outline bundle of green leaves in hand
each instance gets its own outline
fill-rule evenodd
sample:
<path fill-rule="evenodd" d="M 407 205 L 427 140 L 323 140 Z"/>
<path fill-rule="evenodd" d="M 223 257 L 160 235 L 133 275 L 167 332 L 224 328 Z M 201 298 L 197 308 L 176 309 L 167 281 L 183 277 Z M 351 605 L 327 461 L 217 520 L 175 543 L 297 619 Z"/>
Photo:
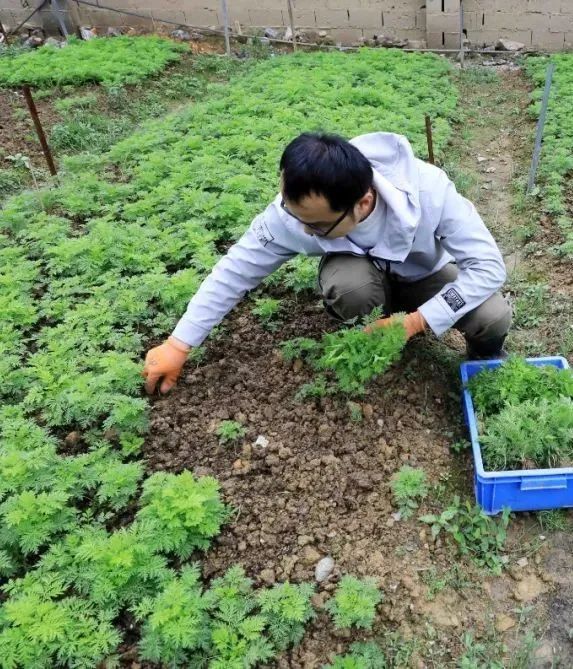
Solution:
<path fill-rule="evenodd" d="M 319 368 L 333 371 L 336 376 L 340 389 L 347 393 L 356 395 L 365 393 L 365 383 L 386 371 L 399 358 L 407 340 L 405 330 L 399 319 L 395 323 L 383 328 L 378 328 L 368 333 L 361 328 L 354 328 L 325 335 L 323 342 L 323 351 L 317 363 Z"/>

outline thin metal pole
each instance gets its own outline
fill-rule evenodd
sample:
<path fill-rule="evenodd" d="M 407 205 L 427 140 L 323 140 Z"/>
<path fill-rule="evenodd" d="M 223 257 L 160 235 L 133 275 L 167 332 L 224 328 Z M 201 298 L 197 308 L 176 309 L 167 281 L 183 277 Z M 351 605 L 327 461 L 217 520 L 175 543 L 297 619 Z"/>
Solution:
<path fill-rule="evenodd" d="M 231 56 L 231 52 L 229 32 L 229 24 L 228 13 L 227 0 L 221 0 L 221 6 L 223 18 L 224 30 L 225 44 L 226 52 L 227 56 Z"/>
<path fill-rule="evenodd" d="M 0 20 L 0 33 L 3 35 L 4 39 L 6 45 L 9 45 L 8 35 L 3 26 L 2 22 Z"/>
<path fill-rule="evenodd" d="M 24 85 L 22 88 L 30 114 L 33 120 L 36 131 L 50 172 L 52 176 L 56 176 L 57 172 L 49 146 L 45 136 L 31 92 L 29 85 Z"/>
<path fill-rule="evenodd" d="M 428 152 L 429 162 L 434 165 L 435 164 L 435 160 L 433 142 L 433 137 L 431 120 L 429 115 L 425 115 L 426 132 L 427 138 Z"/>
<path fill-rule="evenodd" d="M 461 68 L 463 69 L 465 65 L 465 55 L 464 42 L 465 38 L 464 29 L 464 11 L 463 0 L 460 0 L 460 60 Z"/>
<path fill-rule="evenodd" d="M 51 12 L 53 16 L 55 14 L 56 19 L 60 28 L 60 30 L 64 38 L 67 40 L 69 36 L 66 26 L 61 14 L 61 9 L 59 5 L 58 0 L 51 0 L 52 7 L 53 7 Z"/>
<path fill-rule="evenodd" d="M 544 93 L 542 103 L 541 111 L 537 126 L 536 139 L 526 192 L 529 194 L 535 185 L 535 180 L 541 152 L 543 136 L 551 88 L 552 80 L 555 69 L 555 63 L 551 62 L 547 69 Z"/>
<path fill-rule="evenodd" d="M 295 24 L 294 19 L 293 4 L 292 0 L 287 0 L 288 9 L 290 25 L 292 34 L 292 39 L 293 51 L 297 50 L 296 36 L 295 31 Z"/>

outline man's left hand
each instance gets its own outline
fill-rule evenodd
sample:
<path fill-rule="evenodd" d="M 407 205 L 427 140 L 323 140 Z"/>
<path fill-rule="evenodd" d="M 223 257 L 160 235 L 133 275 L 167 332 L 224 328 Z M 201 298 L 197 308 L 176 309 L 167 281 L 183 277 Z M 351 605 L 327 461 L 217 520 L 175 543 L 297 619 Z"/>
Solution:
<path fill-rule="evenodd" d="M 386 327 L 400 320 L 401 319 L 406 332 L 407 339 L 409 339 L 417 334 L 424 333 L 427 327 L 427 323 L 419 311 L 415 311 L 406 315 L 402 318 L 394 316 L 377 320 L 365 328 L 365 332 L 371 332 L 375 329 L 381 327 Z"/>

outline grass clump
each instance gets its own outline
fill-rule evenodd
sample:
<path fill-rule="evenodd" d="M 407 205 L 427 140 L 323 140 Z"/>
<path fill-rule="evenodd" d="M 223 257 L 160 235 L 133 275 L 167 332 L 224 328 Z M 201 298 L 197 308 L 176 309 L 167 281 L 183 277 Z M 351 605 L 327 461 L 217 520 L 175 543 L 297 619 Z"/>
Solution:
<path fill-rule="evenodd" d="M 342 577 L 334 596 L 326 603 L 325 608 L 332 616 L 336 629 L 354 627 L 371 629 L 376 613 L 376 606 L 382 601 L 382 594 L 373 578 L 359 579 L 349 575 Z"/>
<path fill-rule="evenodd" d="M 71 38 L 65 48 L 58 48 L 47 45 L 33 51 L 19 53 L 0 59 L 0 87 L 17 87 L 26 84 L 41 87 L 69 84 L 78 85 L 94 82 L 108 86 L 135 83 L 164 69 L 167 64 L 180 59 L 180 53 L 187 49 L 171 41 L 153 36 L 132 37 L 128 36 L 122 36 L 111 39 L 98 39 L 86 41 Z"/>
<path fill-rule="evenodd" d="M 390 669 L 384 653 L 380 646 L 374 642 L 369 642 L 356 642 L 350 646 L 350 653 L 335 658 L 332 664 L 324 665 L 322 669 Z"/>
<path fill-rule="evenodd" d="M 510 511 L 505 508 L 500 518 L 496 520 L 486 514 L 479 505 L 473 505 L 468 501 L 461 503 L 457 495 L 451 504 L 440 514 L 430 514 L 419 517 L 421 521 L 430 524 L 433 539 L 437 538 L 442 532 L 451 536 L 456 543 L 460 554 L 469 556 L 478 566 L 486 568 L 497 574 L 501 573 L 503 562 L 501 558 L 507 535 Z"/>
<path fill-rule="evenodd" d="M 413 468 L 405 464 L 401 469 L 392 476 L 390 484 L 395 501 L 400 510 L 402 517 L 407 518 L 411 516 L 414 510 L 418 508 L 419 503 L 428 495 L 429 489 L 426 472 L 421 469 Z"/>

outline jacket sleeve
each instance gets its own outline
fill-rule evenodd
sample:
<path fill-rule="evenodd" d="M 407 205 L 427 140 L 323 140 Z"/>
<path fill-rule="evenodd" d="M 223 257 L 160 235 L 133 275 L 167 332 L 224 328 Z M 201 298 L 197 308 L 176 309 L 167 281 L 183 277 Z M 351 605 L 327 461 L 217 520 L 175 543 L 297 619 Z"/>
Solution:
<path fill-rule="evenodd" d="M 506 271 L 502 256 L 495 241 L 471 202 L 458 193 L 453 183 L 443 175 L 447 182 L 444 193 L 443 204 L 435 235 L 440 244 L 456 261 L 459 271 L 457 279 L 445 285 L 438 294 L 422 305 L 419 310 L 432 330 L 438 337 L 464 316 L 482 304 L 502 286 L 506 278 Z"/>
<path fill-rule="evenodd" d="M 173 336 L 191 346 L 199 346 L 209 333 L 242 298 L 247 292 L 253 289 L 266 277 L 299 252 L 306 252 L 304 241 L 289 232 L 285 224 L 275 212 L 275 205 L 271 204 L 265 212 L 256 217 L 247 231 L 241 238 L 215 266 L 189 303 L 187 310 L 174 329 Z"/>

